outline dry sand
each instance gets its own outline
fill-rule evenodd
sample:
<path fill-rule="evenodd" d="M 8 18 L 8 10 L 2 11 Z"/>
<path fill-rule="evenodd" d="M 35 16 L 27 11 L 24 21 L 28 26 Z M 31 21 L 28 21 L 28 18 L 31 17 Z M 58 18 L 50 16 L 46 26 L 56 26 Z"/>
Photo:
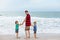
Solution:
<path fill-rule="evenodd" d="M 47 33 L 43 34 L 45 33 L 39 33 L 41 34 L 37 34 L 37 39 L 34 39 L 33 35 L 32 34 L 30 39 L 25 39 L 25 35 L 21 36 L 18 37 L 21 37 L 17 39 L 15 36 L 16 35 L 0 35 L 0 40 L 60 40 L 60 34 L 52 33 Z"/>

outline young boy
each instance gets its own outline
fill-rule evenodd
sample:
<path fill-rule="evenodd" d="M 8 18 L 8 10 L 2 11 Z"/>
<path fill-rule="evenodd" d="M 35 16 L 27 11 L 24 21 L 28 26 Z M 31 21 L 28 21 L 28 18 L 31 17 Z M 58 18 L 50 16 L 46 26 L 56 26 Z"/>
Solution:
<path fill-rule="evenodd" d="M 33 28 L 34 34 L 34 38 L 36 38 L 37 27 L 36 22 L 35 20 L 34 22 L 33 25 L 34 23 Z"/>
<path fill-rule="evenodd" d="M 15 25 L 17 26 L 15 26 L 16 38 L 18 38 L 18 34 L 19 28 L 19 22 L 17 21 L 15 21 Z"/>

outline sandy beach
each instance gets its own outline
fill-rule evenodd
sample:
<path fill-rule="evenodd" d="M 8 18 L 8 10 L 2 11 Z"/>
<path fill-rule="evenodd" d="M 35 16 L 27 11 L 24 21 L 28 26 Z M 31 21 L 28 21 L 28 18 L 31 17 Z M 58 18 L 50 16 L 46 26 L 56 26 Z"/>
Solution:
<path fill-rule="evenodd" d="M 25 39 L 25 35 L 21 36 L 20 35 L 18 39 L 14 36 L 16 35 L 0 35 L 0 40 L 60 40 L 60 34 L 52 33 L 47 33 L 43 34 L 45 33 L 39 33 L 41 34 L 37 34 L 37 39 L 34 39 L 33 35 L 31 35 L 30 39 Z"/>

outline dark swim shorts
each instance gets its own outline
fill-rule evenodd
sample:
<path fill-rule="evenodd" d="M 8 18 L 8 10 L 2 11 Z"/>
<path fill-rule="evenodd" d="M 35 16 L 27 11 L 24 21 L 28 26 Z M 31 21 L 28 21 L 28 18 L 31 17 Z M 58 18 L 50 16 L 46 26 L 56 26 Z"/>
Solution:
<path fill-rule="evenodd" d="M 34 34 L 36 34 L 36 31 L 34 31 Z"/>
<path fill-rule="evenodd" d="M 18 33 L 18 30 L 15 30 L 16 33 Z"/>

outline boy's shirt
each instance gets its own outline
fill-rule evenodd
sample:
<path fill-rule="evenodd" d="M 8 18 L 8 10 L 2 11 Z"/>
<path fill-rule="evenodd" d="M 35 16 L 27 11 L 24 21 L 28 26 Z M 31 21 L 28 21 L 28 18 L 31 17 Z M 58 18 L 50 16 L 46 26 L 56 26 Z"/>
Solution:
<path fill-rule="evenodd" d="M 37 27 L 38 26 L 34 25 L 34 29 L 32 30 L 37 31 Z"/>
<path fill-rule="evenodd" d="M 16 24 L 16 26 L 15 30 L 18 30 L 19 28 L 19 24 Z"/>

